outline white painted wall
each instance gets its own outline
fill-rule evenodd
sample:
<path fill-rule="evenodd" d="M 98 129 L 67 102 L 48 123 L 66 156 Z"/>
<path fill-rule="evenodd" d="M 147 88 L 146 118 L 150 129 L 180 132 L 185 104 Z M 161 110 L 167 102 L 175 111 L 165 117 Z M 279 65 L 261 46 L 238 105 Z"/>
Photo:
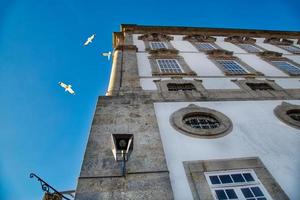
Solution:
<path fill-rule="evenodd" d="M 235 54 L 236 57 L 240 58 L 240 59 L 251 67 L 258 71 L 263 73 L 266 76 L 284 76 L 288 77 L 290 75 L 288 75 L 277 68 L 276 67 L 261 59 L 257 56 L 254 54 Z"/>
<path fill-rule="evenodd" d="M 193 200 L 192 195 L 186 177 L 182 162 L 185 161 L 218 159 L 226 159 L 247 157 L 258 156 L 263 162 L 276 180 L 291 199 L 296 200 L 300 199 L 300 193 L 299 189 L 300 181 L 300 131 L 285 124 L 276 118 L 272 110 L 278 105 L 280 105 L 281 101 L 231 101 L 229 102 L 193 102 L 199 106 L 206 107 L 220 111 L 229 117 L 233 123 L 233 131 L 224 137 L 213 139 L 202 139 L 189 137 L 176 131 L 169 123 L 169 118 L 171 114 L 181 108 L 188 106 L 191 103 L 185 102 L 161 103 L 155 103 L 155 110 L 169 171 L 170 171 L 170 177 L 175 199 L 180 200 Z M 300 101 L 287 101 L 294 104 L 300 105 Z"/>
<path fill-rule="evenodd" d="M 300 89 L 300 80 L 299 78 L 291 79 L 278 78 L 276 79 L 272 79 L 276 81 L 274 82 L 283 88 L 286 89 Z"/>

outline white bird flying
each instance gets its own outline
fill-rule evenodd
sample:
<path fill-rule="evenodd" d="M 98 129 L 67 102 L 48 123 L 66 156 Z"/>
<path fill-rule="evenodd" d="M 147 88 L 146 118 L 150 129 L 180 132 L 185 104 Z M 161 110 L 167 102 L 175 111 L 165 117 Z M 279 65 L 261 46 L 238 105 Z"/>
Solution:
<path fill-rule="evenodd" d="M 112 53 L 111 52 L 111 51 L 108 52 L 103 53 L 100 55 L 105 56 L 107 56 L 109 61 Z"/>
<path fill-rule="evenodd" d="M 88 38 L 84 44 L 84 46 L 87 46 L 90 42 L 91 44 L 94 38 L 95 38 L 96 34 L 94 34 Z"/>
<path fill-rule="evenodd" d="M 71 94 L 75 95 L 75 93 L 73 89 L 71 87 L 73 86 L 69 85 L 68 85 L 62 82 L 57 83 L 66 90 L 65 91 L 69 92 Z"/>

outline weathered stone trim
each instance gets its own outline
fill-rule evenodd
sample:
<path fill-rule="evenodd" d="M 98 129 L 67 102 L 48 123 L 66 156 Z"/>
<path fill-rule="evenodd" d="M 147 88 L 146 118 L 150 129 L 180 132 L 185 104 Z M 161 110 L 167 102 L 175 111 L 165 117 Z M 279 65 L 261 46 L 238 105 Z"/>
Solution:
<path fill-rule="evenodd" d="M 138 47 L 137 49 L 136 45 L 119 45 L 117 46 L 116 46 L 115 50 L 133 50 L 137 52 L 138 51 Z"/>
<path fill-rule="evenodd" d="M 188 36 L 184 36 L 183 39 L 184 40 L 186 40 L 190 42 L 202 42 L 213 43 L 217 40 L 215 39 L 217 38 L 206 35 L 186 35 Z"/>
<path fill-rule="evenodd" d="M 249 79 L 239 80 L 231 80 L 235 83 L 242 89 L 250 94 L 251 96 L 261 98 L 283 98 L 288 95 L 287 94 L 283 88 L 282 88 L 277 84 L 276 84 L 274 80 L 268 80 L 270 79 L 263 80 L 259 80 L 251 78 L 247 78 Z M 263 83 L 268 84 L 274 90 L 252 90 L 247 84 L 249 83 L 254 83 L 258 84 Z"/>
<path fill-rule="evenodd" d="M 250 157 L 246 158 L 238 158 L 228 159 L 210 160 L 188 161 L 183 162 L 184 167 L 187 177 L 194 199 L 195 200 L 200 200 L 204 199 L 206 200 L 210 199 L 214 199 L 210 189 L 210 187 L 205 177 L 205 172 L 221 171 L 230 170 L 235 170 L 252 169 L 256 174 L 259 180 L 272 198 L 275 199 L 286 200 L 290 199 L 288 197 L 277 182 L 258 157 Z"/>
<path fill-rule="evenodd" d="M 211 61 L 226 75 L 231 76 L 237 76 L 235 75 L 248 77 L 259 76 L 263 76 L 264 74 L 258 71 L 251 67 L 247 64 L 237 57 L 233 56 L 233 52 L 221 49 L 217 49 L 215 50 L 211 50 L 206 52 L 206 53 Z M 238 63 L 248 71 L 250 73 L 244 74 L 233 74 L 228 72 L 222 65 L 217 62 L 217 60 L 232 60 L 237 62 Z"/>
<path fill-rule="evenodd" d="M 275 67 L 279 70 L 291 76 L 300 76 L 300 75 L 289 73 L 291 72 L 282 69 L 273 64 L 272 61 L 286 61 L 290 63 L 295 66 L 300 68 L 300 64 L 299 64 L 295 62 L 294 61 L 282 56 L 284 54 L 272 51 L 264 51 L 257 54 L 262 58 L 262 59 L 271 65 Z"/>
<path fill-rule="evenodd" d="M 286 102 L 282 102 L 282 104 L 277 106 L 274 110 L 274 113 L 278 118 L 279 119 L 285 123 L 295 128 L 300 129 L 300 122 L 291 118 L 288 114 L 289 111 L 295 110 L 300 112 L 300 105 L 294 105 Z"/>
<path fill-rule="evenodd" d="M 292 42 L 294 41 L 283 38 L 273 37 L 269 37 L 271 38 L 266 38 L 264 41 L 264 43 L 267 43 L 275 45 L 290 45 L 294 43 Z"/>
<path fill-rule="evenodd" d="M 193 72 L 185 61 L 183 57 L 178 55 L 178 50 L 162 49 L 158 49 L 156 50 L 152 50 L 149 52 L 151 56 L 148 57 L 151 67 L 153 76 L 175 76 L 173 75 L 182 76 L 195 76 L 197 75 L 194 71 Z M 181 67 L 183 71 L 183 73 L 165 73 L 161 72 L 159 67 L 156 61 L 156 59 L 176 59 Z"/>
<path fill-rule="evenodd" d="M 255 44 L 256 40 L 256 39 L 246 36 L 243 36 L 237 35 L 235 36 L 230 36 L 224 39 L 225 42 L 229 42 L 235 44 L 241 43 L 248 44 Z"/>
<path fill-rule="evenodd" d="M 147 51 L 152 49 L 150 43 L 150 42 L 154 41 L 159 42 L 164 42 L 164 43 L 167 47 L 167 49 L 175 49 L 171 43 L 170 41 L 173 40 L 173 37 L 165 34 L 157 33 L 149 33 L 138 37 L 139 40 L 143 40 L 145 45 L 145 50 Z"/>
<path fill-rule="evenodd" d="M 169 80 L 164 80 L 158 79 L 160 80 L 154 80 L 155 83 L 157 87 L 159 93 L 161 93 L 164 98 L 172 99 L 173 98 L 179 95 L 188 96 L 190 96 L 190 98 L 207 96 L 207 92 L 203 85 L 202 86 L 202 81 L 198 79 L 190 80 L 185 80 L 181 78 L 173 78 Z M 196 91 L 169 91 L 167 85 L 171 83 L 180 84 L 193 84 L 195 87 Z"/>
<path fill-rule="evenodd" d="M 190 104 L 189 106 L 181 109 L 173 113 L 170 117 L 170 123 L 175 129 L 184 134 L 188 136 L 199 138 L 206 138 L 208 139 L 222 137 L 228 134 L 232 129 L 232 123 L 230 119 L 228 117 L 221 113 L 215 110 L 207 108 L 197 106 L 193 104 Z M 212 129 L 196 129 L 192 128 L 184 123 L 183 120 L 184 117 L 189 114 L 193 114 L 194 113 L 199 113 L 204 115 L 207 116 L 215 118 L 220 124 L 220 126 L 216 128 Z"/>

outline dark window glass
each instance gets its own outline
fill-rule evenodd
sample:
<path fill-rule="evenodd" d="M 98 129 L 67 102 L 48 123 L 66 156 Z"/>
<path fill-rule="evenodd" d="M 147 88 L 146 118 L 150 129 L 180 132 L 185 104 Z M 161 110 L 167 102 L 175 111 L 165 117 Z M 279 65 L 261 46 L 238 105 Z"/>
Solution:
<path fill-rule="evenodd" d="M 196 90 L 195 86 L 192 84 L 191 83 L 183 84 L 169 83 L 168 85 L 167 83 L 168 91 L 189 91 Z"/>
<path fill-rule="evenodd" d="M 254 197 L 249 188 L 242 188 L 241 190 L 243 194 L 246 198 L 253 197 Z"/>
<path fill-rule="evenodd" d="M 220 184 L 220 181 L 217 176 L 209 176 L 210 179 L 212 184 Z"/>
<path fill-rule="evenodd" d="M 218 200 L 227 200 L 228 199 L 224 191 L 225 190 L 217 190 L 215 191 L 217 196 Z"/>
<path fill-rule="evenodd" d="M 241 182 L 245 182 L 245 181 L 242 175 L 240 174 L 232 174 L 231 176 L 234 182 L 240 183 Z"/>
<path fill-rule="evenodd" d="M 219 175 L 219 177 L 222 183 L 233 183 L 233 182 L 229 175 Z"/>
<path fill-rule="evenodd" d="M 212 129 L 216 128 L 220 126 L 220 124 L 218 120 L 212 117 L 208 116 L 207 116 L 200 114 L 195 113 L 195 114 L 188 115 L 183 118 L 183 122 L 187 125 L 193 128 L 198 129 Z"/>
<path fill-rule="evenodd" d="M 248 86 L 253 90 L 274 90 L 269 84 L 265 83 L 246 83 L 247 87 Z"/>
<path fill-rule="evenodd" d="M 253 192 L 256 197 L 263 196 L 264 196 L 264 195 L 260 188 L 258 187 L 251 187 L 252 192 Z"/>
<path fill-rule="evenodd" d="M 300 110 L 291 110 L 287 112 L 287 115 L 294 120 L 299 121 L 300 121 Z"/>
<path fill-rule="evenodd" d="M 243 175 L 247 182 L 255 181 L 254 180 L 254 179 L 250 173 L 243 173 Z"/>
<path fill-rule="evenodd" d="M 238 198 L 234 190 L 232 189 L 227 189 L 225 190 L 227 195 L 229 199 L 237 199 Z"/>
<path fill-rule="evenodd" d="M 267 200 L 267 199 L 263 197 L 264 198 L 257 198 L 257 200 Z M 253 200 L 255 200 L 254 198 Z"/>

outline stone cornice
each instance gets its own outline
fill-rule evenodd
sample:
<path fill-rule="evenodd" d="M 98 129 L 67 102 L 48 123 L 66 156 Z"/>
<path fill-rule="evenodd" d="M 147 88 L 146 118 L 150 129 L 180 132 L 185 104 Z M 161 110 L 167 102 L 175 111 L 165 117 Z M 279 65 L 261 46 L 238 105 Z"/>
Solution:
<path fill-rule="evenodd" d="M 251 37 L 276 37 L 293 38 L 300 39 L 300 31 L 282 31 L 264 30 L 248 29 L 218 28 L 196 27 L 169 26 L 147 26 L 132 24 L 121 24 L 121 31 L 124 32 L 130 31 L 136 34 L 143 34 L 157 32 L 165 34 L 176 34 L 183 35 L 198 34 L 203 35 L 201 34 L 209 35 L 224 36 L 241 35 Z"/>
<path fill-rule="evenodd" d="M 256 42 L 256 39 L 246 36 L 240 36 L 236 35 L 238 36 L 230 36 L 224 39 L 225 42 L 238 43 L 253 44 Z"/>

